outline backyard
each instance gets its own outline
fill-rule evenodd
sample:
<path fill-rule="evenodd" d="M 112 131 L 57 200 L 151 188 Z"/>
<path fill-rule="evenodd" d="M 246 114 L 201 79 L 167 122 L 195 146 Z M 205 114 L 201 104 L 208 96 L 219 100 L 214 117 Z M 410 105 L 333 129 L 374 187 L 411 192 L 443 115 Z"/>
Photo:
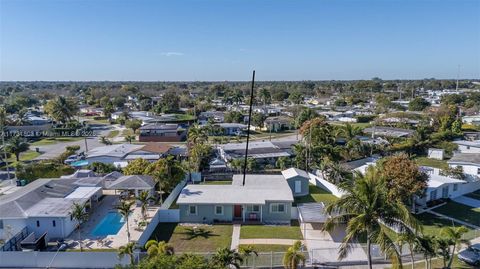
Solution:
<path fill-rule="evenodd" d="M 448 163 L 444 160 L 440 160 L 432 159 L 425 157 L 418 157 L 414 159 L 417 164 L 418 165 L 423 166 L 427 166 L 441 169 L 445 169 L 448 168 Z"/>
<path fill-rule="evenodd" d="M 338 199 L 338 198 L 329 192 L 321 188 L 314 185 L 309 185 L 309 194 L 305 196 L 297 197 L 295 197 L 294 204 L 309 203 L 314 203 L 323 202 L 327 204 L 332 202 Z"/>
<path fill-rule="evenodd" d="M 264 225 L 241 225 L 240 239 L 257 239 L 261 238 L 276 239 L 296 239 L 300 240 L 304 238 L 303 237 L 298 223 L 299 222 L 293 221 L 291 226 L 283 225 L 276 226 Z"/>
<path fill-rule="evenodd" d="M 452 225 L 459 226 L 459 224 L 457 223 L 453 223 L 450 220 L 438 217 L 430 213 L 424 213 L 414 216 L 419 220 L 422 225 L 423 229 L 423 233 L 427 235 L 439 235 L 441 232 L 442 227 L 451 227 Z M 465 228 L 469 229 L 469 234 L 473 232 L 473 230 L 467 227 Z"/>
<path fill-rule="evenodd" d="M 232 225 L 209 225 L 187 226 L 183 226 L 176 223 L 160 223 L 156 228 L 150 239 L 161 241 L 165 241 L 172 245 L 177 253 L 190 252 L 214 252 L 219 248 L 230 247 L 231 242 L 232 230 L 233 230 Z"/>
<path fill-rule="evenodd" d="M 448 216 L 456 219 L 461 220 L 474 225 L 480 226 L 480 208 L 476 208 L 452 201 L 449 201 L 448 203 L 440 207 L 433 210 L 434 211 Z"/>

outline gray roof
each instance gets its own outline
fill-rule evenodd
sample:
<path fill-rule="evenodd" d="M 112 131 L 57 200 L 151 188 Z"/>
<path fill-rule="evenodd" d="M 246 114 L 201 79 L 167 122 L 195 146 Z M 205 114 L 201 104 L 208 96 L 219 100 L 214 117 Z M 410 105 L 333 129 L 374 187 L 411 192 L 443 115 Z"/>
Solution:
<path fill-rule="evenodd" d="M 458 141 L 453 141 L 453 143 L 455 143 L 459 145 L 462 145 L 472 147 L 480 148 L 480 140 L 470 141 L 464 140 L 460 140 Z"/>
<path fill-rule="evenodd" d="M 375 162 L 379 159 L 378 158 L 372 157 L 367 157 L 365 158 L 359 159 L 357 160 L 344 163 L 340 164 L 346 169 L 349 170 L 353 170 L 362 166 L 366 165 L 366 164 Z"/>
<path fill-rule="evenodd" d="M 163 124 L 151 123 L 153 124 L 148 124 L 141 127 L 140 126 L 140 130 L 155 130 L 176 131 L 179 127 L 179 125 L 177 124 Z"/>
<path fill-rule="evenodd" d="M 299 176 L 302 177 L 309 179 L 309 176 L 307 172 L 303 170 L 296 168 L 292 168 L 294 167 L 287 169 L 282 171 L 282 174 L 285 179 L 288 179 Z"/>
<path fill-rule="evenodd" d="M 311 203 L 301 204 L 297 206 L 299 214 L 299 216 L 302 222 L 311 223 L 325 223 L 328 219 L 329 218 L 328 214 L 326 214 L 325 210 L 325 206 L 322 202 L 320 203 Z"/>
<path fill-rule="evenodd" d="M 457 153 L 447 162 L 450 164 L 467 164 L 480 165 L 480 154 L 476 153 Z"/>
<path fill-rule="evenodd" d="M 94 177 L 98 176 L 91 170 L 82 169 L 75 171 L 73 174 L 64 176 L 61 176 L 61 178 L 81 178 L 90 177 Z"/>
<path fill-rule="evenodd" d="M 92 149 L 87 152 L 87 159 L 90 158 L 103 156 L 116 157 L 121 158 L 132 152 L 137 150 L 143 147 L 145 145 L 141 145 L 129 144 L 125 143 L 123 144 L 109 145 L 107 146 L 99 147 Z"/>
<path fill-rule="evenodd" d="M 176 204 L 264 204 L 268 201 L 276 201 L 293 202 L 293 196 L 290 188 L 283 175 L 246 175 L 246 184 L 242 186 L 243 175 L 234 175 L 232 185 L 188 185 L 181 191 Z"/>
<path fill-rule="evenodd" d="M 155 187 L 155 182 L 151 176 L 141 175 L 129 175 L 127 176 L 122 176 L 115 180 L 110 182 L 106 187 L 107 189 L 128 190 L 149 190 Z"/>
<path fill-rule="evenodd" d="M 390 127 L 376 126 L 377 127 L 372 127 L 366 128 L 362 131 L 365 133 L 371 133 L 375 132 L 375 135 L 381 136 L 400 137 L 408 136 L 413 135 L 414 131 L 409 129 L 405 129 L 399 128 Z"/>

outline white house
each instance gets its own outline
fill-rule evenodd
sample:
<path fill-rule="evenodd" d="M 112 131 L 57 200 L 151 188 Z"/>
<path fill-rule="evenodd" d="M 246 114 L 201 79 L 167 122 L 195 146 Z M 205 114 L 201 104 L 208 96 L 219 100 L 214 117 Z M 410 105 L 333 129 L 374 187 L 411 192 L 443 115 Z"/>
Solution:
<path fill-rule="evenodd" d="M 480 154 L 476 153 L 457 153 L 448 161 L 448 165 L 451 167 L 462 167 L 464 173 L 478 177 L 480 176 Z"/>
<path fill-rule="evenodd" d="M 475 115 L 471 116 L 466 116 L 462 117 L 462 121 L 465 123 L 472 124 L 480 125 L 480 115 Z"/>
<path fill-rule="evenodd" d="M 459 141 L 454 141 L 458 146 L 458 151 L 461 153 L 475 153 L 480 154 L 480 140 L 471 141 L 461 140 Z"/>
<path fill-rule="evenodd" d="M 113 164 L 117 163 L 124 162 L 124 158 L 129 154 L 143 147 L 143 145 L 128 144 L 124 143 L 125 144 L 121 144 L 109 145 L 95 148 L 88 151 L 85 158 L 89 163 L 98 162 Z"/>

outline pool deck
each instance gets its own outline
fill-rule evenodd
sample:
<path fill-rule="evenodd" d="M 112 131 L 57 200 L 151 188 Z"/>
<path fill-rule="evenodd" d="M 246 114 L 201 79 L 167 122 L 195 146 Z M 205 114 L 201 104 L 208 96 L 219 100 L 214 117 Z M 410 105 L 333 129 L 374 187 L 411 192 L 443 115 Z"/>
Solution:
<path fill-rule="evenodd" d="M 105 197 L 97 204 L 93 205 L 93 209 L 89 219 L 86 223 L 82 224 L 81 230 L 82 244 L 84 250 L 88 251 L 88 249 L 116 249 L 123 245 L 127 244 L 127 227 L 126 222 L 116 235 L 109 235 L 105 237 L 96 237 L 91 234 L 95 228 L 102 220 L 108 212 L 116 211 L 115 207 L 119 202 L 119 196 L 110 191 L 104 191 Z M 129 216 L 130 240 L 136 242 L 144 231 L 139 229 L 137 223 L 143 219 L 141 213 L 141 207 L 135 204 L 132 208 L 134 209 L 133 213 Z M 66 240 L 73 248 L 79 249 L 78 238 L 78 233 L 76 229 Z M 147 212 L 147 221 L 149 221 L 156 213 L 160 207 L 156 205 L 154 206 L 149 206 Z"/>

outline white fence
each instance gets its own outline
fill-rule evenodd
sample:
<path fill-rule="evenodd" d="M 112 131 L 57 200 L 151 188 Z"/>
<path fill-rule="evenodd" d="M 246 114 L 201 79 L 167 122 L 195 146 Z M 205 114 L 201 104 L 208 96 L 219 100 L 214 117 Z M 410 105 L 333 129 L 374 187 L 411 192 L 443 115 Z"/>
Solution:
<path fill-rule="evenodd" d="M 40 252 L 2 251 L 0 254 L 0 267 L 7 268 L 113 268 L 116 264 L 127 265 L 130 263 L 129 257 L 127 255 L 120 260 L 116 252 Z"/>
<path fill-rule="evenodd" d="M 179 222 L 180 220 L 180 210 L 178 209 L 160 209 L 158 213 L 160 223 L 166 223 Z"/>
<path fill-rule="evenodd" d="M 324 189 L 330 192 L 335 196 L 340 198 L 343 194 L 343 192 L 334 184 L 327 181 L 320 176 L 315 175 L 309 172 L 310 182 L 316 186 Z"/>
<path fill-rule="evenodd" d="M 291 219 L 293 220 L 297 220 L 299 219 L 299 215 L 298 208 L 296 207 L 292 207 L 291 210 Z"/>

